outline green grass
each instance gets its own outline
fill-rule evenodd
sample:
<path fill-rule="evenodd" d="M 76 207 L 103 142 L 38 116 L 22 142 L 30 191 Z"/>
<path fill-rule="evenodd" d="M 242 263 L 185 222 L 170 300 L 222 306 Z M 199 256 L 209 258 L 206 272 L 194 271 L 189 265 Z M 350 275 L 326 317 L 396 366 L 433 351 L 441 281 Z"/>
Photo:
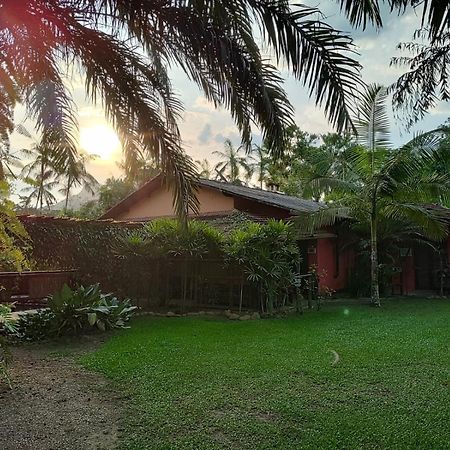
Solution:
<path fill-rule="evenodd" d="M 116 335 L 97 352 L 84 357 L 83 363 L 113 379 L 128 398 L 121 443 L 123 449 L 359 449 L 450 449 L 450 300 L 402 300 L 386 301 L 380 310 L 352 304 L 328 306 L 321 311 L 289 318 L 245 322 L 192 318 L 143 318 L 135 321 L 131 329 Z M 334 366 L 332 350 L 339 354 L 340 360 Z"/>

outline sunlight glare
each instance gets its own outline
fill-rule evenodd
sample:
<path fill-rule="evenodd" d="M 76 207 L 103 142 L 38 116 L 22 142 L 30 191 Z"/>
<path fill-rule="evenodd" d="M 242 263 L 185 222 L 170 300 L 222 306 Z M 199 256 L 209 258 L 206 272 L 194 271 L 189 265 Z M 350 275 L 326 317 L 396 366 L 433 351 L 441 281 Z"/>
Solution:
<path fill-rule="evenodd" d="M 98 156 L 103 159 L 111 159 L 114 153 L 119 150 L 120 142 L 117 135 L 113 129 L 105 125 L 95 125 L 90 127 L 82 127 L 80 130 L 80 144 L 81 148 L 90 154 Z"/>

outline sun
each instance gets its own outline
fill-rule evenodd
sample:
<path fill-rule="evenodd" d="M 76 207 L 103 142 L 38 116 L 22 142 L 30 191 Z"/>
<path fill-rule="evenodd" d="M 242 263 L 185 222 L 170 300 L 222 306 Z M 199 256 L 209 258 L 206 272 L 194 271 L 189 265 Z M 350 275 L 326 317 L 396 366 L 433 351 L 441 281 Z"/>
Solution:
<path fill-rule="evenodd" d="M 105 125 L 95 125 L 88 127 L 82 127 L 80 130 L 80 144 L 81 148 L 90 154 L 97 155 L 103 159 L 111 159 L 114 153 L 118 151 L 120 147 L 120 142 L 117 135 L 113 129 Z"/>

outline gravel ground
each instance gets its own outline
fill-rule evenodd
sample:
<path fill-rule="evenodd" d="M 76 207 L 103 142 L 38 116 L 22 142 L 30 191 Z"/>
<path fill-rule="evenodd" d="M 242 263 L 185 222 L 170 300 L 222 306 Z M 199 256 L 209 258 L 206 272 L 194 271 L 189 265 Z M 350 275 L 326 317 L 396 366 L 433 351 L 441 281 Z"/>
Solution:
<path fill-rule="evenodd" d="M 99 343 L 98 337 L 83 337 L 76 342 L 19 346 L 13 349 L 14 358 L 10 373 L 13 384 L 13 390 L 8 390 L 4 384 L 0 384 L 0 450 L 69 450 L 112 449 L 116 448 L 118 432 L 120 431 L 121 399 L 106 380 L 99 375 L 88 372 L 75 363 L 74 358 L 83 352 L 96 347 Z"/>

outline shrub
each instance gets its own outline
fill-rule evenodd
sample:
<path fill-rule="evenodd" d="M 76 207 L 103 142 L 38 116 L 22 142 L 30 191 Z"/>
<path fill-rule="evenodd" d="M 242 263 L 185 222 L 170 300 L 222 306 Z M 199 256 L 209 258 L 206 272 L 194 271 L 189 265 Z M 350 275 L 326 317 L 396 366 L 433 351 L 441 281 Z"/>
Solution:
<path fill-rule="evenodd" d="M 111 294 L 102 294 L 98 284 L 87 287 L 81 286 L 74 290 L 65 284 L 61 291 L 49 297 L 48 302 L 49 309 L 35 313 L 22 316 L 17 324 L 17 337 L 27 340 L 37 340 L 66 334 L 77 333 L 94 327 L 102 331 L 115 328 L 124 328 L 136 309 L 135 305 L 131 307 L 129 299 L 119 300 Z"/>
<path fill-rule="evenodd" d="M 55 321 L 57 330 L 57 334 L 63 334 L 69 332 L 76 332 L 94 326 L 103 331 L 114 328 L 124 328 L 126 323 L 131 317 L 136 308 L 135 306 L 131 306 L 128 299 L 121 301 L 111 294 L 102 294 L 98 284 L 86 287 L 81 286 L 73 290 L 65 284 L 60 292 L 53 295 L 48 298 L 48 305 L 51 311 L 55 316 Z"/>
<path fill-rule="evenodd" d="M 16 331 L 16 327 L 15 322 L 12 317 L 11 307 L 8 305 L 0 304 L 0 378 L 5 379 L 11 389 L 11 384 L 10 379 L 8 373 L 8 367 L 11 361 L 12 356 L 11 354 L 6 336 L 6 334 L 15 333 Z"/>
<path fill-rule="evenodd" d="M 55 316 L 53 312 L 49 310 L 41 310 L 34 313 L 24 314 L 20 316 L 16 324 L 17 326 L 16 335 L 19 339 L 31 341 L 46 339 L 55 336 L 56 332 L 55 327 Z"/>
<path fill-rule="evenodd" d="M 250 281 L 257 283 L 261 286 L 265 299 L 261 307 L 271 314 L 276 306 L 281 306 L 288 294 L 287 289 L 297 284 L 297 264 L 299 260 L 299 250 L 296 244 L 291 224 L 282 221 L 270 220 L 264 225 L 253 223 L 248 223 L 231 234 L 226 246 L 226 254 L 231 261 L 236 261 L 242 268 Z"/>

